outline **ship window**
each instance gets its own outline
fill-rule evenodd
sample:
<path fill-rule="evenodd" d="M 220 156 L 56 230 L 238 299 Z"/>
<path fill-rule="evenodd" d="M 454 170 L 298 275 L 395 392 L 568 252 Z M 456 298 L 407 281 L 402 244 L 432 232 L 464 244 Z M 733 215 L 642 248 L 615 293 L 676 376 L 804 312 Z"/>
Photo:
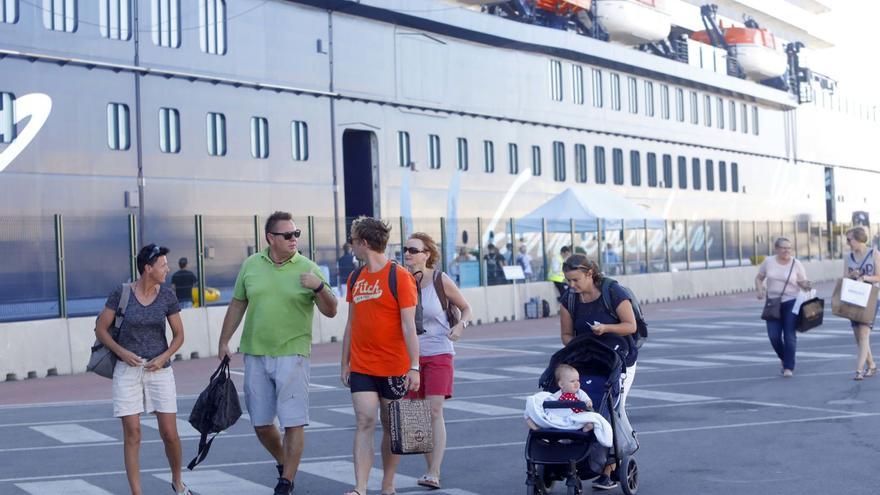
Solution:
<path fill-rule="evenodd" d="M 729 103 L 729 118 L 730 130 L 735 132 L 737 128 L 736 113 L 736 102 L 731 100 Z"/>
<path fill-rule="evenodd" d="M 759 135 L 759 111 L 757 106 L 752 106 L 752 131 L 754 135 Z M 875 111 L 876 113 L 876 108 Z"/>
<path fill-rule="evenodd" d="M 624 185 L 624 173 L 623 154 L 622 149 L 617 148 L 613 148 L 612 153 L 612 161 L 613 183 L 616 185 Z"/>
<path fill-rule="evenodd" d="M 748 108 L 746 104 L 742 103 L 740 108 L 741 110 L 740 114 L 741 118 L 741 132 L 748 134 Z"/>
<path fill-rule="evenodd" d="M 180 0 L 151 0 L 152 21 L 151 25 L 152 39 L 154 44 L 158 46 L 173 48 L 179 48 L 181 38 L 180 15 Z"/>
<path fill-rule="evenodd" d="M 647 169 L 648 187 L 657 187 L 658 183 L 657 165 L 656 154 L 654 153 L 647 153 Z"/>
<path fill-rule="evenodd" d="M 704 122 L 705 126 L 710 127 L 712 126 L 712 107 L 711 96 L 707 95 L 704 95 Z"/>
<path fill-rule="evenodd" d="M 661 117 L 664 119 L 670 119 L 670 98 L 669 87 L 666 85 L 661 85 L 660 89 L 661 109 Z"/>
<path fill-rule="evenodd" d="M 699 158 L 692 158 L 692 184 L 694 190 L 700 190 L 702 186 L 701 175 L 701 163 Z"/>
<path fill-rule="evenodd" d="M 221 113 L 209 112 L 206 117 L 206 125 L 207 147 L 208 154 L 212 156 L 226 156 L 226 134 L 225 115 Z"/>
<path fill-rule="evenodd" d="M 685 122 L 684 103 L 684 94 L 682 89 L 676 88 L 675 94 L 676 96 L 676 117 L 679 122 Z"/>
<path fill-rule="evenodd" d="M 99 28 L 101 35 L 106 38 L 126 41 L 130 39 L 131 33 L 130 0 L 99 0 Z"/>
<path fill-rule="evenodd" d="M 403 131 L 398 131 L 398 158 L 399 166 L 405 168 L 411 166 L 411 149 L 409 132 Z"/>
<path fill-rule="evenodd" d="M 663 187 L 668 188 L 673 188 L 672 179 L 673 174 L 672 159 L 671 155 L 667 154 L 663 154 Z"/>
<path fill-rule="evenodd" d="M 440 139 L 439 135 L 432 135 L 434 134 L 428 136 L 429 152 L 429 167 L 432 169 L 439 169 L 441 166 L 441 152 Z"/>
<path fill-rule="evenodd" d="M 620 78 L 619 74 L 610 74 L 610 81 L 611 101 L 612 109 L 618 111 L 621 109 Z"/>
<path fill-rule="evenodd" d="M 494 143 L 489 140 L 484 140 L 484 171 L 487 173 L 494 173 L 495 169 L 494 156 Z"/>
<path fill-rule="evenodd" d="M 164 153 L 180 153 L 180 121 L 179 110 L 172 108 L 159 108 L 159 144 L 160 150 Z"/>
<path fill-rule="evenodd" d="M 716 102 L 716 114 L 717 127 L 720 129 L 724 129 L 725 125 L 724 116 L 724 101 L 722 97 L 717 97 Z"/>
<path fill-rule="evenodd" d="M 718 180 L 719 186 L 719 190 L 723 192 L 727 191 L 727 172 L 726 163 L 723 161 L 719 161 Z"/>
<path fill-rule="evenodd" d="M 586 183 L 588 178 L 587 163 L 587 147 L 582 144 L 576 144 L 574 150 L 575 152 L 576 182 L 581 183 Z"/>
<path fill-rule="evenodd" d="M 645 114 L 650 117 L 652 117 L 655 115 L 654 104 L 654 89 L 653 82 L 649 81 L 645 81 L 644 85 L 645 101 Z"/>
<path fill-rule="evenodd" d="M 0 0 L 0 22 L 12 24 L 17 23 L 18 19 L 18 0 Z"/>
<path fill-rule="evenodd" d="M 599 108 L 603 107 L 603 81 L 602 74 L 601 70 L 596 69 L 592 69 L 592 98 L 593 106 Z"/>
<path fill-rule="evenodd" d="M 457 147 L 458 169 L 463 171 L 467 171 L 469 167 L 468 143 L 466 138 L 457 138 Z"/>
<path fill-rule="evenodd" d="M 109 103 L 107 107 L 108 146 L 112 150 L 125 150 L 129 149 L 130 143 L 129 109 L 127 105 L 120 103 Z"/>
<path fill-rule="evenodd" d="M 710 191 L 714 191 L 714 164 L 712 160 L 706 160 L 705 164 L 705 168 L 706 190 Z"/>
<path fill-rule="evenodd" d="M 731 188 L 733 192 L 739 192 L 738 164 L 739 163 L 733 162 L 729 165 L 731 165 Z"/>
<path fill-rule="evenodd" d="M 75 32 L 77 28 L 77 0 L 42 0 L 42 14 L 44 27 L 49 30 L 67 32 Z"/>
<path fill-rule="evenodd" d="M 631 176 L 631 185 L 636 186 L 641 186 L 641 175 L 640 156 L 640 152 L 635 150 L 631 150 L 630 154 Z"/>
<path fill-rule="evenodd" d="M 0 144 L 7 144 L 12 142 L 16 136 L 16 129 L 14 111 L 15 94 L 6 92 L 0 92 Z"/>
<path fill-rule="evenodd" d="M 629 109 L 630 113 L 637 114 L 638 112 L 638 103 L 637 80 L 633 77 L 628 77 L 628 83 Z"/>
<path fill-rule="evenodd" d="M 516 143 L 509 143 L 508 147 L 509 165 L 509 173 L 516 176 L 519 172 L 518 147 Z"/>
<path fill-rule="evenodd" d="M 292 158 L 296 161 L 307 161 L 309 157 L 309 149 L 308 126 L 306 122 L 302 121 L 291 121 L 292 147 Z M 406 157 L 409 161 L 410 153 L 410 147 L 409 134 L 405 132 L 406 136 Z"/>
<path fill-rule="evenodd" d="M 532 176 L 539 176 L 542 174 L 541 151 L 540 146 L 534 145 L 536 146 L 532 146 Z"/>
<path fill-rule="evenodd" d="M 575 104 L 584 104 L 585 100 L 584 93 L 584 84 L 583 67 L 578 65 L 572 65 L 572 86 L 573 100 Z"/>
<path fill-rule="evenodd" d="M 222 55 L 226 53 L 226 4 L 225 0 L 199 0 L 199 21 L 200 43 L 201 50 L 206 53 L 213 54 Z"/>
<path fill-rule="evenodd" d="M 689 94 L 690 118 L 691 124 L 699 124 L 699 103 L 698 94 L 694 91 L 690 91 Z"/>
<path fill-rule="evenodd" d="M 563 97 L 562 62 L 555 60 L 549 60 L 550 92 L 551 99 L 555 101 L 562 101 Z"/>
<path fill-rule="evenodd" d="M 252 117 L 250 125 L 251 137 L 251 156 L 258 159 L 266 159 L 269 155 L 269 145 L 268 122 L 266 118 L 260 117 Z"/>
<path fill-rule="evenodd" d="M 677 158 L 678 164 L 678 185 L 680 189 L 687 189 L 687 160 L 685 156 L 680 156 Z"/>
<path fill-rule="evenodd" d="M 597 145 L 594 149 L 594 158 L 595 176 L 595 180 L 597 184 L 606 184 L 605 148 Z"/>
<path fill-rule="evenodd" d="M 554 140 L 553 145 L 554 176 L 554 181 L 561 182 L 565 182 L 566 178 L 565 153 L 564 143 Z"/>

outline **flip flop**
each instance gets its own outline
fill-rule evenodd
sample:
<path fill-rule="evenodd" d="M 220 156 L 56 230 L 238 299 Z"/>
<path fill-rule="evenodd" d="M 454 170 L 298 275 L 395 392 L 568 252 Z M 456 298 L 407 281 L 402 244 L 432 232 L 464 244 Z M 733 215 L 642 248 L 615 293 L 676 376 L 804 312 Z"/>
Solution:
<path fill-rule="evenodd" d="M 417 480 L 417 484 L 421 486 L 427 487 L 433 489 L 438 489 L 442 487 L 440 483 L 439 478 L 432 476 L 428 475 L 424 475 Z"/>

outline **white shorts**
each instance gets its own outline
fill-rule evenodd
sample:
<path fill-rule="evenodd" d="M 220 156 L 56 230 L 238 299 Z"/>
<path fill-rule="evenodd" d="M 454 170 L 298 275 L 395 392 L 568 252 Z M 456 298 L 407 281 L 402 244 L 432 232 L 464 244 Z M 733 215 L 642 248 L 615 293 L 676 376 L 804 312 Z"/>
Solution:
<path fill-rule="evenodd" d="M 304 426 L 309 423 L 309 386 L 310 364 L 309 358 L 297 355 L 287 356 L 262 356 L 245 354 L 244 359 L 245 366 L 244 389 L 246 407 L 250 416 L 252 425 L 256 427 L 273 425 L 276 415 L 282 428 Z"/>
<path fill-rule="evenodd" d="M 154 372 L 145 371 L 143 366 L 132 367 L 119 359 L 114 370 L 112 390 L 114 417 L 120 417 L 145 413 L 177 413 L 176 386 L 173 372 L 170 366 Z"/>

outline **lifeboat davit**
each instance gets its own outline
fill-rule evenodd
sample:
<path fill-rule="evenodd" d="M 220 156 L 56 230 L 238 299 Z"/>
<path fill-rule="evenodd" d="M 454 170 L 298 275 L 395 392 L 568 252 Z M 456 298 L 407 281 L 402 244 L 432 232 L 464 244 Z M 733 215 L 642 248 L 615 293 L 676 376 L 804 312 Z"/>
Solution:
<path fill-rule="evenodd" d="M 592 0 L 535 0 L 534 5 L 539 9 L 561 16 L 568 16 L 575 15 L 581 12 L 590 10 Z"/>
<path fill-rule="evenodd" d="M 782 51 L 773 34 L 762 28 L 734 27 L 722 28 L 725 41 L 731 48 L 736 59 L 743 70 L 747 79 L 758 81 L 779 77 L 785 74 L 788 62 L 786 54 Z M 711 40 L 706 30 L 692 33 L 691 38 L 702 43 L 711 44 Z"/>
<path fill-rule="evenodd" d="M 671 16 L 665 9 L 665 0 L 595 0 L 595 14 L 601 27 L 607 32 L 611 41 L 626 45 L 633 46 L 660 41 L 668 37 L 671 27 Z"/>

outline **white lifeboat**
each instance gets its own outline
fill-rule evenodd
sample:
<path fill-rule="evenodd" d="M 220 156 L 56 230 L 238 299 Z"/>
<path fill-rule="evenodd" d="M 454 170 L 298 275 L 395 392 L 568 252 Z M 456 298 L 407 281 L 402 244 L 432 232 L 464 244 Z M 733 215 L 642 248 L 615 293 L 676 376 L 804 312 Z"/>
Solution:
<path fill-rule="evenodd" d="M 665 9 L 665 0 L 594 0 L 595 13 L 601 27 L 608 33 L 610 41 L 630 46 L 659 41 L 665 39 L 669 34 L 671 27 L 671 16 Z"/>
<path fill-rule="evenodd" d="M 761 81 L 784 75 L 788 65 L 787 55 L 779 49 L 774 35 L 764 28 L 735 27 L 721 28 L 726 42 L 729 46 L 748 80 Z M 692 33 L 691 38 L 704 43 L 710 43 L 710 38 L 705 31 Z"/>

